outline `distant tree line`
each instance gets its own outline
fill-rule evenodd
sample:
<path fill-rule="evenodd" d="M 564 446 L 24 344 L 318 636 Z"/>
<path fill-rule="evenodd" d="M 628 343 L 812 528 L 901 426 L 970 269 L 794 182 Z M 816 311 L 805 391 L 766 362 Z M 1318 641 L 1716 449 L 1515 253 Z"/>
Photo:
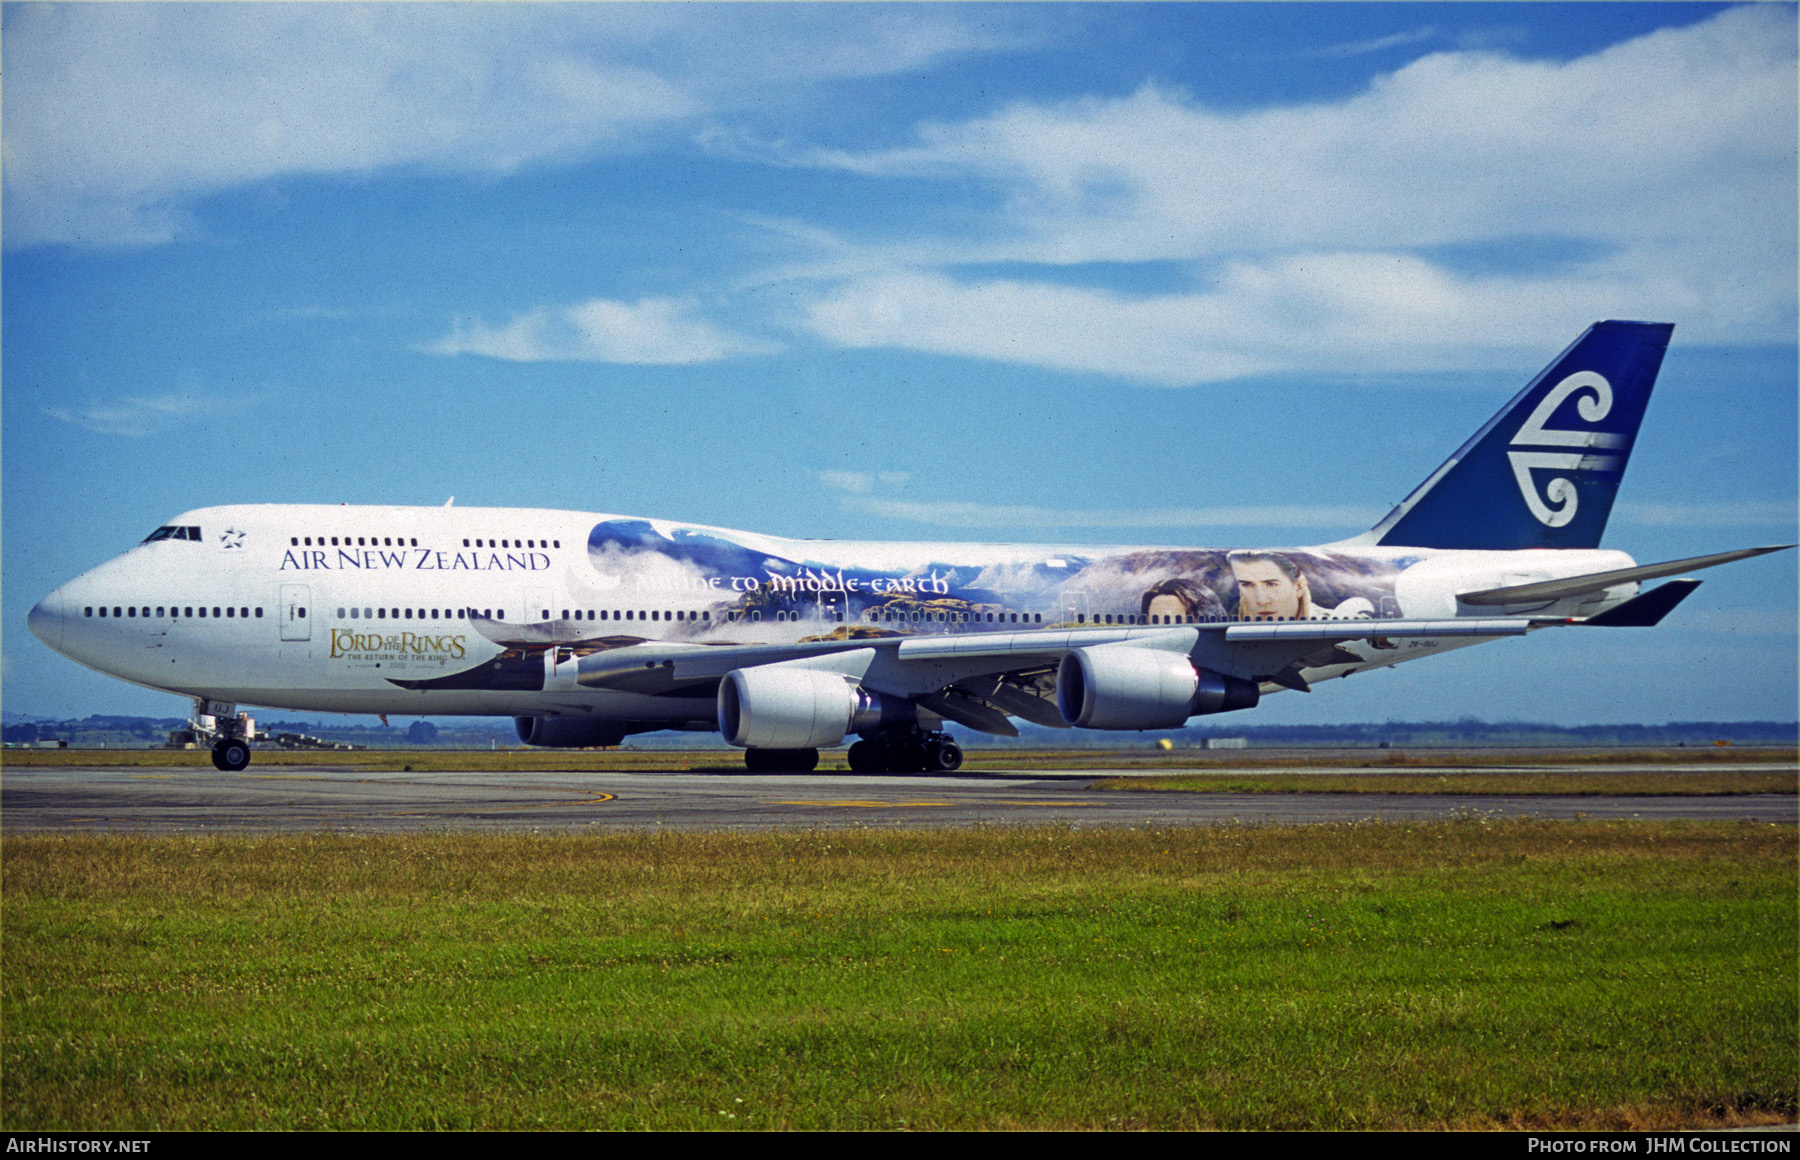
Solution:
<path fill-rule="evenodd" d="M 1800 744 L 1800 723 L 1771 721 L 1693 722 L 1567 726 L 1528 722 L 1487 722 L 1466 718 L 1448 722 L 1347 723 L 1326 725 L 1252 725 L 1217 720 L 1180 730 L 1123 733 L 1045 728 L 1023 724 L 1018 739 L 993 738 L 955 727 L 963 745 L 1050 748 L 1145 747 L 1166 738 L 1178 746 L 1199 747 L 1210 739 L 1241 738 L 1255 747 L 1414 748 L 1477 746 L 1581 747 L 1586 746 L 1709 746 L 1720 740 L 1741 744 Z M 471 748 L 519 745 L 510 717 L 473 717 L 397 722 L 256 720 L 260 734 L 295 733 L 379 748 L 402 745 Z M 8 744 L 31 744 L 41 740 L 65 740 L 76 746 L 161 744 L 169 732 L 185 727 L 185 719 L 95 715 L 80 719 L 24 721 L 6 725 L 0 735 Z M 630 737 L 627 744 L 640 748 L 691 748 L 724 747 L 717 735 L 698 733 L 659 733 Z"/>

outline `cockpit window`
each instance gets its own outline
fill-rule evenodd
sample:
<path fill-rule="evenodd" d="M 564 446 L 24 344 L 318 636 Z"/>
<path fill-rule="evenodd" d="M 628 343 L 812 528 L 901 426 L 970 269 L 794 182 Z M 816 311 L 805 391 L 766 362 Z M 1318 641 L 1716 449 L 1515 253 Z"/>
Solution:
<path fill-rule="evenodd" d="M 141 542 L 146 543 L 167 539 L 186 540 L 197 542 L 202 541 L 201 528 L 194 526 L 164 526 L 157 529 Z"/>

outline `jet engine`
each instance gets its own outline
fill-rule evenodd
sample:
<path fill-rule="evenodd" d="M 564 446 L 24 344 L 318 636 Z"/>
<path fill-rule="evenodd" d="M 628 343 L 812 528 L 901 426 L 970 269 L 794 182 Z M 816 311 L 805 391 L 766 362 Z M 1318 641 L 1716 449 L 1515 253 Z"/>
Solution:
<path fill-rule="evenodd" d="M 1058 707 L 1069 725 L 1094 729 L 1131 730 L 1179 728 L 1192 716 L 1255 707 L 1260 691 L 1254 682 L 1197 669 L 1184 654 L 1131 646 L 1105 645 L 1069 651 L 1059 665 L 1057 684 Z"/>
<path fill-rule="evenodd" d="M 717 705 L 719 732 L 731 744 L 748 748 L 784 750 L 815 749 L 837 745 L 848 732 L 886 725 L 904 715 L 905 705 L 889 705 L 885 717 L 882 697 L 861 688 L 839 673 L 770 665 L 731 671 L 720 684 Z"/>
<path fill-rule="evenodd" d="M 618 724 L 590 720 L 520 716 L 513 719 L 519 740 L 529 745 L 545 747 L 574 748 L 620 745 L 626 733 Z"/>

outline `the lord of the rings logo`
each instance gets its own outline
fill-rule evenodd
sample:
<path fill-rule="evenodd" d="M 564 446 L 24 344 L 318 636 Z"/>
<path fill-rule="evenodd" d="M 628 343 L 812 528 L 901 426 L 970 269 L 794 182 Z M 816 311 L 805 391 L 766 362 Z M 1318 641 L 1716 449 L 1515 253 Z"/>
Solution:
<path fill-rule="evenodd" d="M 331 658 L 352 657 L 372 659 L 371 654 L 390 654 L 394 660 L 406 657 L 461 659 L 466 655 L 465 635 L 438 635 L 403 632 L 390 634 L 366 633 L 334 628 L 331 632 Z"/>

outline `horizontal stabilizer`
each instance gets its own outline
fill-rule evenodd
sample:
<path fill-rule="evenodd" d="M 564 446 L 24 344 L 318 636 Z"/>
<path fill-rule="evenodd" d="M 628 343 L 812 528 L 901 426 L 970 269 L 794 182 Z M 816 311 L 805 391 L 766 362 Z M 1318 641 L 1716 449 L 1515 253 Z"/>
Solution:
<path fill-rule="evenodd" d="M 1669 582 L 1598 615 L 1585 619 L 1584 625 L 1611 627 L 1654 627 L 1675 607 L 1701 585 L 1702 581 L 1683 579 Z"/>
<path fill-rule="evenodd" d="M 1741 550 L 1561 579 L 1504 587 L 1461 594 L 1457 597 L 1462 603 L 1472 605 L 1506 605 L 1547 601 L 1599 591 L 1616 585 L 1666 577 L 1791 548 L 1796 545 L 1775 545 Z"/>

